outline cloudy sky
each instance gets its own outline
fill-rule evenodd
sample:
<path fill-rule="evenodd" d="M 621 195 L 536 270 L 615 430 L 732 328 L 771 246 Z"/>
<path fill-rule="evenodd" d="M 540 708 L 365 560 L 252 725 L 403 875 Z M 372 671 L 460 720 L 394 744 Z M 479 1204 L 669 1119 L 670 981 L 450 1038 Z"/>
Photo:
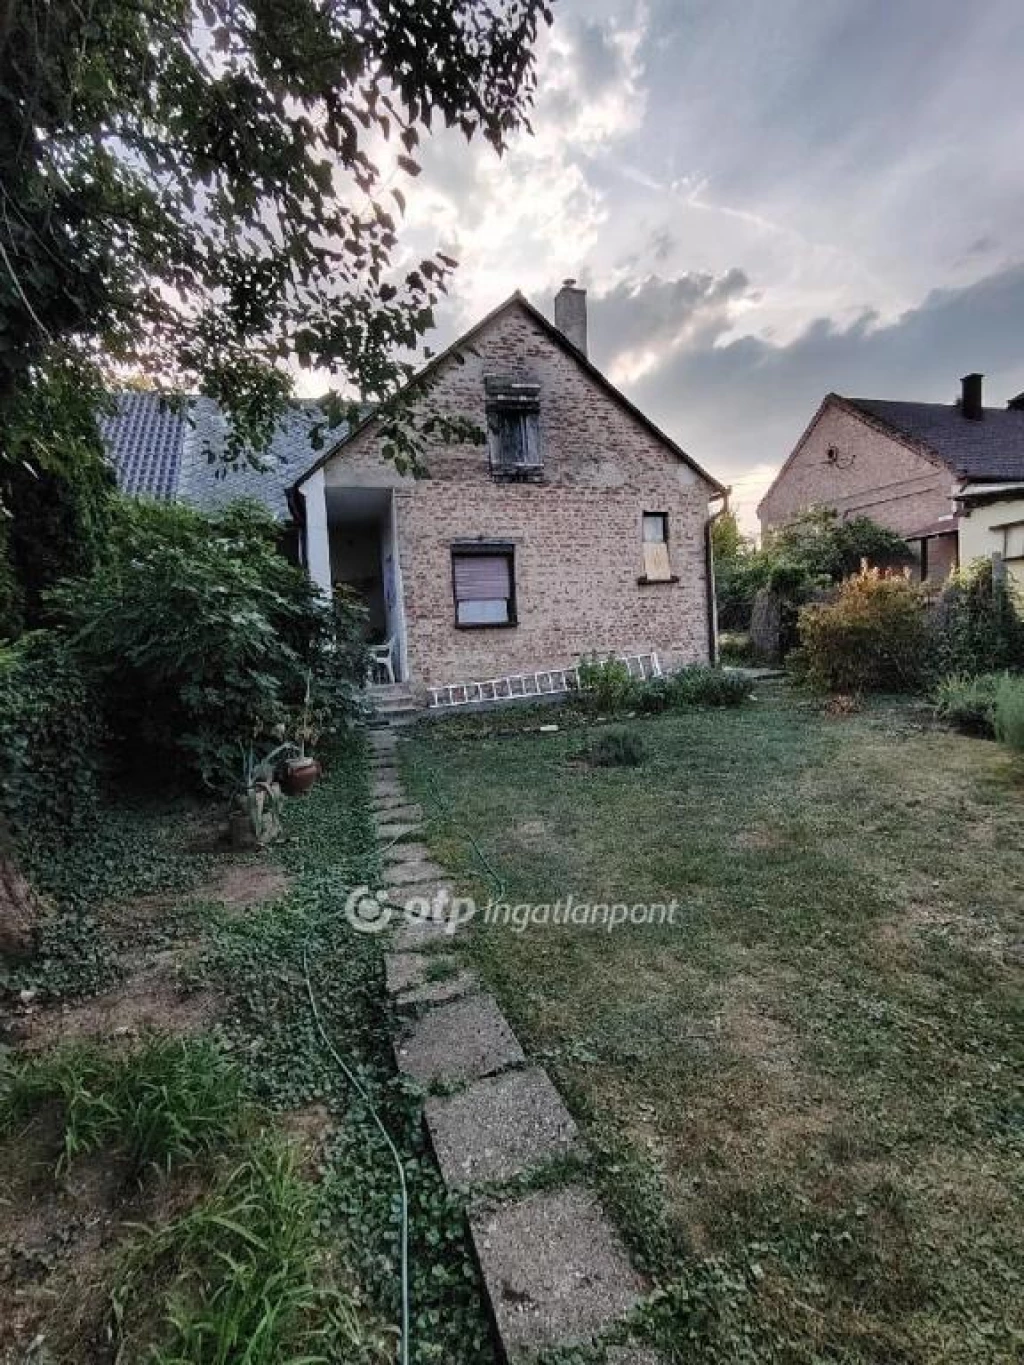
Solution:
<path fill-rule="evenodd" d="M 591 358 L 700 462 L 732 486 L 745 519 L 825 394 L 952 401 L 964 371 L 986 372 L 986 401 L 1002 403 L 1024 385 L 1024 4 L 1017 0 L 703 0 L 559 0 L 541 55 L 533 137 L 521 136 L 506 159 L 446 135 L 426 149 L 424 174 L 409 188 L 409 229 L 416 239 L 449 248 L 462 263 L 437 341 L 446 342 L 517 287 L 548 313 L 560 279 L 574 275 L 590 290 Z"/>

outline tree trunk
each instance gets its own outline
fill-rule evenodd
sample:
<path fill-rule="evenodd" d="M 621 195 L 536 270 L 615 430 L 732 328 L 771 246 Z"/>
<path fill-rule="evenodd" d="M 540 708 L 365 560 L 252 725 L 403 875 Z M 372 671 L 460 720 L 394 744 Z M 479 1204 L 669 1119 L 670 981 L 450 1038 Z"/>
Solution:
<path fill-rule="evenodd" d="M 44 914 L 44 905 L 16 864 L 8 840 L 0 834 L 0 958 L 21 958 L 31 956 L 37 949 L 40 928 Z"/>

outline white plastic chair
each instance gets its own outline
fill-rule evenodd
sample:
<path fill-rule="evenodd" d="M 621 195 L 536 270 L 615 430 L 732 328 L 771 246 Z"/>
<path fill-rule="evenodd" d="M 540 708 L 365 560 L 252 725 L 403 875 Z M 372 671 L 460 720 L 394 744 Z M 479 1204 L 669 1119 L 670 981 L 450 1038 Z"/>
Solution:
<path fill-rule="evenodd" d="M 396 682 L 394 662 L 395 637 L 392 637 L 383 644 L 370 647 L 371 671 L 375 681 L 379 673 L 384 673 L 391 684 Z"/>

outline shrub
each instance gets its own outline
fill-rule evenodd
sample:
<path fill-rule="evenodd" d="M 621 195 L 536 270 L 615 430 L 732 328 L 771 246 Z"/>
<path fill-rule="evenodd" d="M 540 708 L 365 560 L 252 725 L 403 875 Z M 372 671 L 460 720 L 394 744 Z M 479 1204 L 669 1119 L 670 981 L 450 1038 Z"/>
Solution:
<path fill-rule="evenodd" d="M 887 691 L 911 691 L 920 685 L 926 669 L 928 635 L 925 597 L 921 589 L 907 577 L 866 567 L 842 584 L 834 601 L 804 606 L 798 615 L 801 644 L 799 668 L 810 685 L 834 692 Z"/>
<path fill-rule="evenodd" d="M 1000 678 L 996 691 L 994 709 L 994 728 L 996 736 L 1001 742 L 1017 752 L 1024 753 L 1024 678 L 1012 676 L 1008 674 Z"/>
<path fill-rule="evenodd" d="M 1003 675 L 985 674 L 972 677 L 964 674 L 952 674 L 941 680 L 935 690 L 936 713 L 942 719 L 966 734 L 989 736 L 994 735 L 994 716 L 997 692 Z"/>
<path fill-rule="evenodd" d="M 1024 626 L 1013 587 L 1008 582 L 995 578 L 991 561 L 979 559 L 950 577 L 932 615 L 934 666 L 939 673 L 960 673 L 970 675 L 1024 667 Z"/>
<path fill-rule="evenodd" d="M 638 766 L 644 761 L 645 755 L 644 745 L 639 736 L 627 731 L 610 731 L 591 742 L 586 751 L 587 760 L 594 766 L 612 767 L 621 766 L 633 767 Z"/>
<path fill-rule="evenodd" d="M 754 660 L 749 634 L 742 632 L 723 632 L 719 636 L 719 656 L 723 664 L 744 665 L 750 665 Z"/>
<path fill-rule="evenodd" d="M 700 665 L 693 665 L 670 675 L 668 680 L 671 705 L 699 705 L 723 707 L 740 705 L 751 693 L 752 687 L 748 678 L 715 667 Z"/>
<path fill-rule="evenodd" d="M 595 653 L 582 659 L 578 669 L 581 693 L 586 707 L 599 714 L 614 714 L 626 709 L 636 701 L 638 683 L 632 677 L 625 662 L 615 657 L 601 658 Z"/>
<path fill-rule="evenodd" d="M 0 808 L 15 834 L 73 833 L 84 826 L 96 803 L 103 731 L 97 699 L 65 639 L 56 632 L 35 632 L 0 650 Z"/>
<path fill-rule="evenodd" d="M 352 711 L 364 673 L 360 611 L 343 596 L 331 608 L 301 569 L 287 562 L 277 549 L 278 526 L 256 506 L 237 502 L 213 517 L 183 507 L 124 502 L 119 505 L 108 557 L 86 578 L 66 581 L 49 596 L 52 608 L 71 633 L 75 645 L 100 680 L 108 713 L 127 750 L 147 760 L 178 757 L 209 786 L 226 787 L 239 767 L 239 754 L 260 736 L 270 743 L 292 732 L 310 680 L 318 731 L 342 723 Z"/>

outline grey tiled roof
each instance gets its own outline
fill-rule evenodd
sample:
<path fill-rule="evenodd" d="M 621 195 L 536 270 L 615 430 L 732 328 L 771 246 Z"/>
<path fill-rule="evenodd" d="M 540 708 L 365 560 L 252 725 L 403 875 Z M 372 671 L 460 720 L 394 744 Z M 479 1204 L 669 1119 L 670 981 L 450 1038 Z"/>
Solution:
<path fill-rule="evenodd" d="M 115 396 L 116 412 L 100 420 L 100 430 L 120 488 L 131 495 L 168 499 L 175 497 L 178 484 L 181 449 L 186 420 L 182 413 L 172 410 L 151 393 L 126 392 Z"/>
<path fill-rule="evenodd" d="M 123 492 L 166 500 L 177 499 L 205 510 L 214 510 L 242 497 L 260 502 L 279 520 L 289 517 L 286 490 L 322 453 L 313 448 L 308 435 L 319 413 L 314 405 L 297 405 L 280 422 L 268 450 L 258 457 L 257 466 L 242 461 L 229 467 L 216 457 L 223 449 L 227 421 L 211 399 L 190 399 L 183 414 L 171 412 L 154 393 L 131 393 L 117 396 L 117 414 L 101 421 L 101 431 Z M 337 441 L 344 432 L 344 426 L 325 434 L 329 442 Z"/>
<path fill-rule="evenodd" d="M 296 407 L 281 420 L 268 450 L 259 456 L 257 466 L 241 461 L 227 466 L 217 457 L 222 450 L 227 422 L 212 400 L 198 399 L 191 406 L 191 422 L 184 435 L 178 496 L 183 501 L 206 510 L 212 510 L 242 498 L 258 500 L 280 520 L 289 516 L 286 490 L 320 454 L 310 443 L 309 430 L 320 415 L 313 405 Z M 331 439 L 338 439 L 344 428 L 331 433 Z"/>
<path fill-rule="evenodd" d="M 1024 478 L 1024 411 L 986 407 L 982 420 L 965 419 L 957 405 L 848 398 L 848 403 L 912 439 L 925 445 L 957 475 L 965 479 L 1012 480 Z"/>

